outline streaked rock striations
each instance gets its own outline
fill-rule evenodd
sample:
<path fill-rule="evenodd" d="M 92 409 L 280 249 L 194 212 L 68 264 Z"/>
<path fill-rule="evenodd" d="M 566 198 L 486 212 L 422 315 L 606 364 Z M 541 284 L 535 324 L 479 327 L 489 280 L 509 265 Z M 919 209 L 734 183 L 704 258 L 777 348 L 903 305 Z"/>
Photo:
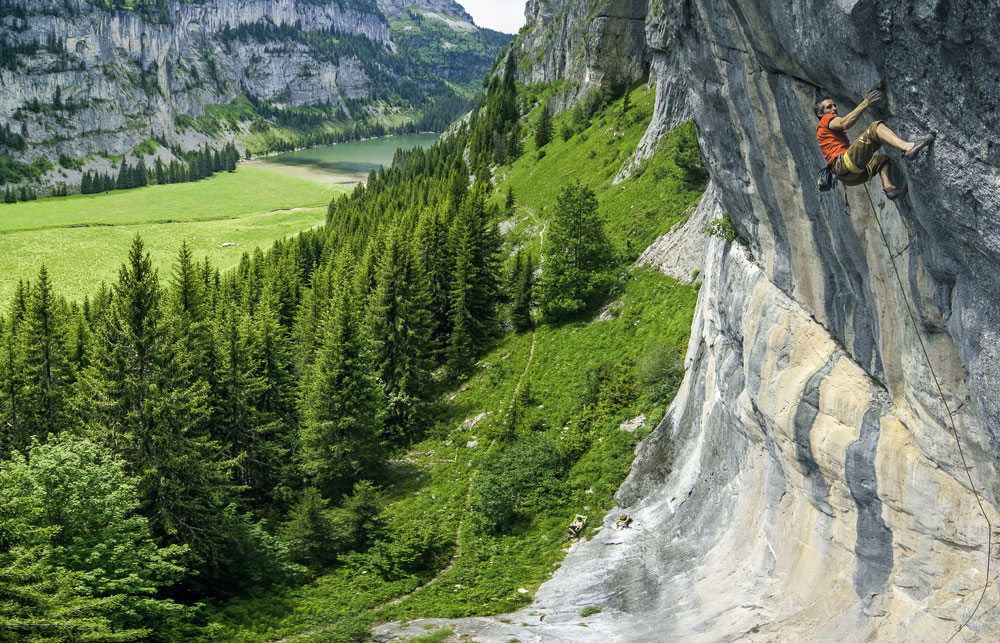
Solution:
<path fill-rule="evenodd" d="M 644 23 L 648 0 L 528 0 L 525 11 L 526 21 L 529 28 L 515 44 L 522 57 L 518 80 L 529 83 L 566 81 L 549 103 L 556 112 L 577 102 L 590 88 L 630 83 L 648 74 L 650 55 L 645 42 Z"/>
<path fill-rule="evenodd" d="M 575 547 L 520 619 L 535 626 L 526 628 L 480 618 L 457 626 L 488 641 L 894 641 L 1000 641 L 996 558 L 987 577 L 989 523 L 999 523 L 1000 389 L 1000 111 L 1000 50 L 1000 10 L 996 2 L 909 2 L 771 3 L 760 0 L 651 2 L 646 31 L 657 69 L 686 70 L 686 76 L 667 74 L 657 96 L 685 106 L 658 105 L 657 114 L 692 114 L 720 204 L 743 238 L 734 244 L 709 243 L 687 359 L 687 377 L 664 421 L 640 446 L 631 474 L 615 498 L 636 519 L 631 530 L 610 529 L 617 507 L 593 540 Z M 844 214 L 844 192 L 819 193 L 813 182 L 822 161 L 815 142 L 812 102 L 828 94 L 847 112 L 875 84 L 888 95 L 887 122 L 908 139 L 933 129 L 939 141 L 914 163 L 891 151 L 897 175 L 911 190 L 899 203 L 886 202 L 876 181 L 869 186 L 874 209 L 862 187 L 847 190 L 853 217 Z M 956 632 L 972 613 L 987 581 L 986 597 L 967 626 Z M 598 604 L 601 613 L 582 619 L 580 608 Z M 949 427 L 952 414 L 965 460 Z"/>

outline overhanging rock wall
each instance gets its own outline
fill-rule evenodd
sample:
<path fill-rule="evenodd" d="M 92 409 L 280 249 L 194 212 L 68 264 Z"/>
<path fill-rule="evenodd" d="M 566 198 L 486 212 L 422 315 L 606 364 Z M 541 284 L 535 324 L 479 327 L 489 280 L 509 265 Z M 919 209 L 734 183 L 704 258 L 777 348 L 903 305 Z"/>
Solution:
<path fill-rule="evenodd" d="M 709 245 L 682 388 L 663 423 L 644 442 L 617 500 L 636 520 L 630 531 L 610 529 L 616 509 L 593 540 L 574 548 L 531 608 L 505 624 L 492 618 L 463 621 L 457 629 L 493 641 L 946 641 L 967 620 L 989 580 L 984 602 L 954 641 L 1000 641 L 996 559 L 987 578 L 988 523 L 999 523 L 1000 392 L 1000 62 L 1000 10 L 996 1 L 787 2 L 694 0 L 683 2 L 651 1 L 645 26 L 652 55 L 689 74 L 668 79 L 686 86 L 657 92 L 663 101 L 686 97 L 720 204 L 740 232 L 744 243 Z M 876 84 L 889 97 L 882 118 L 907 139 L 933 129 L 940 139 L 918 162 L 903 163 L 894 151 L 895 173 L 911 190 L 899 204 L 886 202 L 877 182 L 847 192 L 853 216 L 845 217 L 843 192 L 820 194 L 813 183 L 820 164 L 812 102 L 828 94 L 847 112 Z M 959 435 L 969 475 L 948 424 L 949 408 Z M 602 612 L 583 619 L 578 612 L 587 605 L 600 605 Z M 658 104 L 658 115 L 685 110 Z"/>

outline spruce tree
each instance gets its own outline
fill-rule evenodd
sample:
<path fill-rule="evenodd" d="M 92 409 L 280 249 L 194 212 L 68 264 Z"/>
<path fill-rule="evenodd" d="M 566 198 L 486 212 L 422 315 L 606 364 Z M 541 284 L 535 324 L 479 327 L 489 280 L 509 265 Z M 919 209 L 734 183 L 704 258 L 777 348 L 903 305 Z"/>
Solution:
<path fill-rule="evenodd" d="M 23 424 L 22 417 L 24 409 L 24 382 L 23 361 L 20 357 L 20 345 L 30 292 L 29 286 L 23 281 L 19 281 L 11 304 L 9 317 L 3 320 L 3 326 L 0 330 L 0 384 L 2 388 L 0 400 L 0 426 L 4 427 L 0 434 L 0 446 L 6 454 L 12 449 L 22 449 L 26 447 L 30 439 Z"/>
<path fill-rule="evenodd" d="M 449 251 L 448 232 L 439 209 L 433 208 L 424 211 L 420 219 L 416 234 L 416 250 L 429 283 L 430 307 L 434 329 L 432 333 L 439 348 L 442 348 L 450 328 L 449 315 L 449 292 L 451 287 L 452 259 Z"/>
<path fill-rule="evenodd" d="M 540 149 L 550 142 L 552 137 L 552 116 L 547 102 L 542 109 L 535 133 L 535 139 L 536 149 Z"/>
<path fill-rule="evenodd" d="M 67 348 L 64 314 L 53 293 L 44 264 L 40 270 L 38 278 L 31 290 L 24 321 L 20 352 L 21 370 L 24 388 L 21 398 L 23 402 L 23 411 L 21 415 L 22 429 L 25 435 L 43 437 L 48 433 L 58 433 L 68 426 L 65 404 L 65 399 L 73 377 L 73 369 L 66 352 Z"/>
<path fill-rule="evenodd" d="M 207 577 L 218 574 L 219 553 L 225 548 L 231 526 L 218 518 L 234 497 L 228 474 L 229 466 L 207 434 L 207 385 L 190 371 L 194 359 L 169 331 L 178 321 L 164 318 L 162 292 L 148 254 L 137 236 L 113 290 L 113 296 L 93 338 L 97 358 L 83 372 L 74 405 L 85 429 L 127 462 L 129 472 L 138 477 L 143 510 L 161 544 L 188 544 L 198 566 L 212 571 Z"/>
<path fill-rule="evenodd" d="M 132 187 L 130 178 L 131 176 L 131 169 L 128 165 L 125 159 L 122 159 L 118 176 L 114 186 L 115 189 L 126 189 Z"/>
<path fill-rule="evenodd" d="M 598 204 L 594 192 L 578 182 L 565 187 L 557 199 L 544 249 L 544 267 L 539 286 L 538 300 L 542 315 L 550 319 L 564 318 L 585 308 L 610 285 L 610 269 L 614 252 L 605 233 L 597 210 Z"/>
<path fill-rule="evenodd" d="M 433 320 L 430 308 L 431 302 L 428 276 L 419 264 L 412 247 L 402 231 L 391 231 L 379 262 L 376 278 L 376 286 L 370 299 L 367 317 L 372 338 L 376 362 L 388 397 L 393 421 L 402 422 L 414 403 L 424 398 L 430 378 L 433 348 L 432 342 Z"/>
<path fill-rule="evenodd" d="M 513 327 L 520 332 L 530 329 L 533 323 L 531 315 L 534 275 L 534 266 L 530 254 L 519 252 L 515 270 L 512 276 L 514 280 L 513 299 L 511 310 L 511 319 Z"/>
<path fill-rule="evenodd" d="M 322 330 L 322 341 L 310 376 L 303 381 L 300 436 L 300 463 L 309 482 L 319 488 L 327 498 L 337 499 L 349 490 L 354 482 L 375 476 L 383 463 L 384 453 L 382 429 L 385 410 L 385 399 L 368 338 L 361 324 L 354 276 L 350 274 L 350 255 L 344 253 L 339 257 L 334 284 L 335 295 L 325 315 Z"/>

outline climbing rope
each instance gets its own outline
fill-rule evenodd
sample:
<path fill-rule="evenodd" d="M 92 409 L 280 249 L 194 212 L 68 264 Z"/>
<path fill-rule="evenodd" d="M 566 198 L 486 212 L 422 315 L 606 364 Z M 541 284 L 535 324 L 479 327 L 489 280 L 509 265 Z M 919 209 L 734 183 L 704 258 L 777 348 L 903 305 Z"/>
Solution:
<path fill-rule="evenodd" d="M 913 311 L 907 298 L 905 289 L 894 259 L 908 248 L 912 241 L 899 253 L 893 254 L 870 193 L 867 184 L 863 185 L 889 257 L 897 282 L 924 356 L 932 376 L 936 388 L 947 412 L 949 425 L 956 442 L 961 461 L 980 510 L 987 524 L 987 542 L 986 569 L 985 576 L 986 580 L 979 598 L 974 608 L 965 621 L 961 623 L 946 643 L 950 643 L 965 626 L 970 622 L 977 612 L 983 601 L 990 582 L 991 559 L 992 553 L 992 525 L 970 472 L 970 468 L 967 463 L 956 426 L 953 415 L 934 369 Z"/>

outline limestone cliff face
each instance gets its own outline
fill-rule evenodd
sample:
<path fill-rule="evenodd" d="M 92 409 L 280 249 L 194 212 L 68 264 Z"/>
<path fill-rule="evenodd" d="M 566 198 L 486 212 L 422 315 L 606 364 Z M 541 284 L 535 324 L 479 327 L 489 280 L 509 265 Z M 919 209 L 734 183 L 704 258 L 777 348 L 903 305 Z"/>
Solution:
<path fill-rule="evenodd" d="M 683 386 L 661 425 L 643 443 L 602 532 L 574 549 L 522 618 L 536 627 L 514 627 L 486 618 L 461 625 L 484 641 L 748 641 L 947 641 L 1000 641 L 996 557 L 987 576 L 991 524 L 1000 523 L 1000 146 L 1000 78 L 1000 7 L 992 1 L 775 3 L 758 0 L 651 0 L 646 30 L 660 84 L 657 129 L 674 115 L 693 115 L 719 207 L 732 219 L 744 240 L 708 244 Z M 861 186 L 846 191 L 853 216 L 845 216 L 844 192 L 818 193 L 813 180 L 822 160 L 816 145 L 812 102 L 828 94 L 847 112 L 874 85 L 880 85 L 889 99 L 881 116 L 906 139 L 934 130 L 940 138 L 917 162 L 905 162 L 892 150 L 895 174 L 911 191 L 901 202 L 886 202 L 877 179 L 868 187 L 874 207 Z M 635 518 L 632 530 L 614 531 L 613 516 L 624 509 Z M 578 613 L 586 605 L 600 605 L 602 612 L 584 619 Z M 966 626 L 988 581 L 985 599 Z"/>
<path fill-rule="evenodd" d="M 574 555 L 558 576 L 564 582 L 580 570 L 585 555 L 607 559 L 576 596 L 552 588 L 539 593 L 539 604 L 570 605 L 601 599 L 609 607 L 606 634 L 623 625 L 635 640 L 730 640 L 745 633 L 750 640 L 946 640 L 970 614 L 986 581 L 989 524 L 998 522 L 1000 275 L 997 120 L 999 12 L 996 3 L 774 3 L 700 1 L 651 5 L 647 34 L 656 59 L 671 58 L 687 73 L 686 94 L 722 209 L 731 217 L 747 244 L 711 244 L 688 354 L 688 377 L 666 420 L 644 444 L 618 499 L 642 524 L 632 533 L 606 531 Z M 822 194 L 813 185 L 820 160 L 811 103 L 827 94 L 847 111 L 875 84 L 888 95 L 887 122 L 908 139 L 935 130 L 940 140 L 918 162 L 906 163 L 893 151 L 896 175 L 910 186 L 910 196 L 898 203 L 886 202 L 876 180 L 870 187 L 874 210 L 862 187 L 847 190 L 853 216 L 844 216 L 843 192 Z M 996 587 L 992 585 L 982 606 L 956 640 L 997 640 L 1000 634 Z M 949 426 L 952 414 L 972 484 Z M 990 520 L 980 513 L 973 485 Z"/>
<path fill-rule="evenodd" d="M 529 83 L 565 81 L 565 85 L 549 102 L 556 112 L 573 103 L 593 87 L 632 82 L 644 76 L 649 71 L 649 53 L 645 43 L 644 23 L 647 10 L 647 0 L 528 0 L 525 11 L 528 29 L 515 44 L 522 58 L 518 80 Z"/>
<path fill-rule="evenodd" d="M 467 13 L 454 0 L 328 0 L 210 0 L 194 3 L 169 0 L 169 21 L 131 11 L 110 11 L 96 8 L 86 0 L 20 0 L 0 8 L 0 47 L 25 47 L 37 42 L 37 52 L 20 56 L 15 64 L 0 64 L 0 127 L 8 126 L 27 141 L 22 149 L 0 147 L 0 152 L 26 164 L 42 157 L 54 162 L 60 155 L 82 160 L 93 154 L 124 155 L 147 138 L 160 137 L 187 150 L 214 139 L 229 140 L 248 134 L 249 121 L 235 125 L 236 118 L 222 117 L 224 129 L 191 126 L 191 119 L 204 115 L 208 105 L 226 105 L 242 95 L 279 107 L 338 104 L 347 120 L 363 115 L 364 99 L 389 95 L 403 87 L 410 99 L 420 90 L 443 89 L 447 71 L 434 69 L 435 62 L 422 60 L 418 51 L 398 54 L 392 28 L 404 7 L 435 16 L 439 34 L 477 32 Z M 482 45 L 474 65 L 482 76 L 503 44 L 495 39 L 472 42 L 471 47 Z M 336 45 L 322 37 L 333 32 L 355 38 Z M 92 157 L 87 167 L 109 172 L 108 163 Z M 79 185 L 79 172 L 62 172 L 70 186 Z M 44 182 L 64 180 L 53 172 Z M 348 107 L 344 101 L 362 99 Z"/>
<path fill-rule="evenodd" d="M 301 3 L 294 0 L 219 0 L 206 4 L 170 3 L 171 24 L 156 24 L 131 11 L 102 11 L 82 0 L 69 0 L 53 8 L 49 2 L 26 2 L 27 18 L 5 17 L 3 27 L 9 42 L 56 43 L 56 52 L 45 47 L 36 55 L 23 57 L 19 69 L 0 69 L 0 120 L 23 134 L 29 145 L 20 160 L 29 161 L 42 157 L 53 159 L 61 153 L 76 159 L 96 151 L 120 155 L 155 134 L 179 141 L 175 115 L 201 116 L 207 104 L 226 104 L 241 93 L 241 84 L 254 97 L 299 105 L 366 96 L 369 79 L 356 58 L 347 58 L 337 64 L 318 60 L 303 46 L 291 43 L 277 54 L 274 43 L 256 42 L 227 46 L 218 38 L 221 31 L 258 23 L 277 27 L 308 23 L 318 29 L 333 29 L 383 42 L 389 38 L 389 27 L 382 16 L 329 4 Z M 40 111 L 28 108 L 35 99 L 44 106 Z M 62 109 L 56 107 L 53 99 L 59 89 Z"/>

